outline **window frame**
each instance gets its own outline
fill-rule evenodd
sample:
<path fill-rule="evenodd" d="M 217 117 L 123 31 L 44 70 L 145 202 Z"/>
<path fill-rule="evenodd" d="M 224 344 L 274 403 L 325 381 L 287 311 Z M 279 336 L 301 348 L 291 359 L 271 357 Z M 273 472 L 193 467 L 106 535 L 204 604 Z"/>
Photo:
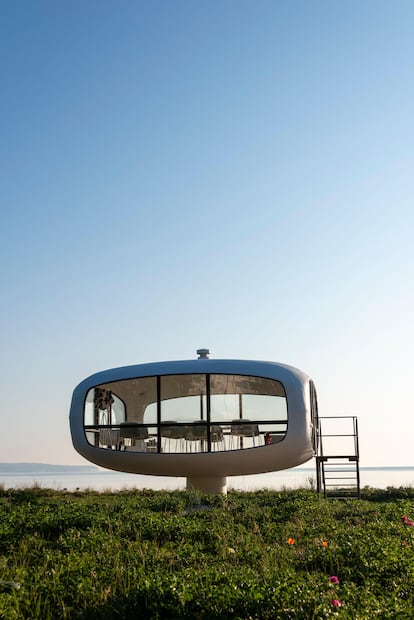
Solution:
<path fill-rule="evenodd" d="M 289 404 L 286 389 L 282 381 L 271 377 L 265 377 L 249 373 L 216 372 L 209 373 L 205 372 L 169 373 L 135 377 L 128 379 L 121 379 L 114 381 L 109 381 L 94 386 L 89 389 L 85 396 L 83 412 L 83 429 L 88 445 L 100 448 L 102 447 L 90 443 L 87 436 L 88 432 L 104 429 L 120 430 L 120 424 L 92 424 L 85 424 L 85 404 L 91 389 L 106 388 L 110 384 L 126 381 L 156 379 L 156 394 L 157 400 L 149 404 L 155 404 L 157 409 L 156 424 L 146 424 L 143 417 L 142 423 L 130 421 L 131 426 L 138 428 L 156 428 L 156 453 L 175 454 L 186 454 L 182 452 L 163 452 L 161 442 L 162 438 L 161 429 L 163 424 L 162 415 L 162 381 L 164 377 L 205 376 L 206 418 L 189 422 L 181 422 L 171 421 L 170 427 L 196 427 L 201 423 L 206 424 L 207 448 L 198 454 L 218 453 L 212 449 L 212 426 L 227 426 L 236 420 L 221 423 L 217 420 L 211 420 L 211 397 L 221 394 L 211 393 L 211 376 L 220 376 L 241 377 L 261 379 L 278 384 L 281 389 L 286 405 L 286 419 L 275 420 L 263 419 L 250 420 L 241 418 L 236 422 L 242 426 L 254 425 L 261 426 L 284 426 L 282 438 L 278 442 L 284 440 L 288 432 L 289 420 Z M 261 445 L 252 447 L 220 450 L 220 453 L 224 453 L 257 448 L 266 446 Z M 127 415 L 127 407 L 125 401 L 113 391 L 114 395 L 123 403 Z M 244 395 L 274 396 L 279 397 L 273 394 L 257 394 L 248 392 Z M 265 438 L 268 433 L 264 431 L 258 433 Z M 243 397 L 243 391 L 235 394 Z M 128 421 L 127 416 L 124 424 L 128 425 Z M 183 396 L 171 398 L 186 398 Z M 143 414 L 145 417 L 145 408 Z M 106 450 L 109 448 L 101 448 Z"/>

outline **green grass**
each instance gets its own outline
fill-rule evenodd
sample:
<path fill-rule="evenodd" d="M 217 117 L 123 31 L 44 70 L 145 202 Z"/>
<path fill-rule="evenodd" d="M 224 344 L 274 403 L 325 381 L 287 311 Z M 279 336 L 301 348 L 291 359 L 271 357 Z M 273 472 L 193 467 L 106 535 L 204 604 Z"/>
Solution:
<path fill-rule="evenodd" d="M 362 500 L 335 501 L 321 499 L 311 490 L 243 492 L 230 492 L 228 496 L 203 496 L 194 492 L 126 491 L 118 493 L 63 492 L 34 488 L 23 490 L 0 490 L 0 619 L 102 619 L 107 618 L 180 619 L 282 619 L 307 620 L 323 618 L 372 619 L 413 619 L 414 615 L 414 527 L 403 521 L 402 516 L 414 521 L 414 489 L 364 490 Z M 330 582 L 332 575 L 339 579 L 338 585 Z M 342 606 L 332 605 L 335 598 Z"/>

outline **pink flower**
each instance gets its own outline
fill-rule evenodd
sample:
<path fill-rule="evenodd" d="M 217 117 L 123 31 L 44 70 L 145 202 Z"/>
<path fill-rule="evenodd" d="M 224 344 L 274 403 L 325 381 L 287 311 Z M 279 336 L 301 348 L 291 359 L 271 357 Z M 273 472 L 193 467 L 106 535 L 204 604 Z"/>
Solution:
<path fill-rule="evenodd" d="M 414 522 L 409 519 L 408 518 L 405 514 L 402 518 L 402 522 L 407 525 L 411 527 L 414 526 Z"/>
<path fill-rule="evenodd" d="M 342 606 L 342 602 L 338 599 L 332 599 L 331 602 L 332 605 L 336 607 L 340 607 Z"/>
<path fill-rule="evenodd" d="M 339 578 L 335 575 L 334 575 L 330 577 L 330 583 L 333 584 L 339 584 Z"/>

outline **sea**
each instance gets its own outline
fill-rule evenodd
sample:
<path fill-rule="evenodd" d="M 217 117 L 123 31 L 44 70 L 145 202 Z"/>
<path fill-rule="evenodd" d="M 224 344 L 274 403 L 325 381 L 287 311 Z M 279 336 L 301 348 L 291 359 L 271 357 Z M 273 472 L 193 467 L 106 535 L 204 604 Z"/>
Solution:
<path fill-rule="evenodd" d="M 182 490 L 186 488 L 186 479 L 182 478 L 121 473 L 94 467 L 59 467 L 55 469 L 50 465 L 43 467 L 38 464 L 32 470 L 22 468 L 20 463 L 14 470 L 9 466 L 5 472 L 0 463 L 0 486 L 6 489 L 20 489 L 37 486 L 59 490 L 75 491 L 80 490 L 110 491 L 114 492 L 127 489 Z M 311 488 L 316 485 L 315 467 L 298 467 L 282 471 L 255 475 L 228 477 L 227 482 L 228 489 L 247 491 L 253 491 L 263 489 L 280 490 L 284 489 Z M 414 487 L 414 467 L 360 467 L 360 480 L 361 488 L 368 487 L 382 489 L 389 487 Z"/>

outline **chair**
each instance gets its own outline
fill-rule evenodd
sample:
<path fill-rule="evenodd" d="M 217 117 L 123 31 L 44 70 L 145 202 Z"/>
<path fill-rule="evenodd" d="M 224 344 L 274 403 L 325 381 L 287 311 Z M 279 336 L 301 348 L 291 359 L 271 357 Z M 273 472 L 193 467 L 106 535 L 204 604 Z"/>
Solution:
<path fill-rule="evenodd" d="M 125 422 L 120 424 L 119 434 L 121 442 L 126 450 L 129 448 L 136 451 L 145 451 L 146 449 L 145 440 L 149 439 L 148 427 L 134 422 Z"/>
<path fill-rule="evenodd" d="M 239 449 L 243 448 L 243 438 L 252 438 L 253 442 L 253 447 L 255 447 L 255 437 L 258 437 L 260 434 L 258 424 L 253 423 L 246 419 L 238 419 L 231 422 L 231 433 L 232 437 L 239 438 Z"/>
<path fill-rule="evenodd" d="M 172 445 L 176 445 L 175 443 L 171 445 L 171 441 L 174 440 L 174 442 L 178 441 L 179 452 L 183 452 L 183 442 L 186 437 L 187 427 L 179 424 L 175 421 L 162 421 L 160 431 L 161 437 L 165 438 L 165 452 L 177 452 L 177 450 L 172 450 Z"/>
<path fill-rule="evenodd" d="M 99 446 L 104 447 L 110 449 L 114 449 L 116 450 L 120 448 L 120 433 L 118 429 L 106 428 L 100 428 L 99 431 Z"/>
<path fill-rule="evenodd" d="M 187 427 L 185 435 L 185 439 L 189 442 L 190 452 L 192 452 L 194 446 L 197 451 L 203 452 L 203 441 L 207 442 L 207 423 L 204 421 L 197 420 L 195 424 Z M 199 451 L 197 448 L 200 447 Z M 198 447 L 198 442 L 200 443 Z"/>
<path fill-rule="evenodd" d="M 219 450 L 220 448 L 218 444 L 222 443 L 221 450 L 225 450 L 224 436 L 223 429 L 218 425 L 212 425 L 211 428 L 210 436 L 211 440 L 211 445 L 212 451 L 215 445 Z"/>

